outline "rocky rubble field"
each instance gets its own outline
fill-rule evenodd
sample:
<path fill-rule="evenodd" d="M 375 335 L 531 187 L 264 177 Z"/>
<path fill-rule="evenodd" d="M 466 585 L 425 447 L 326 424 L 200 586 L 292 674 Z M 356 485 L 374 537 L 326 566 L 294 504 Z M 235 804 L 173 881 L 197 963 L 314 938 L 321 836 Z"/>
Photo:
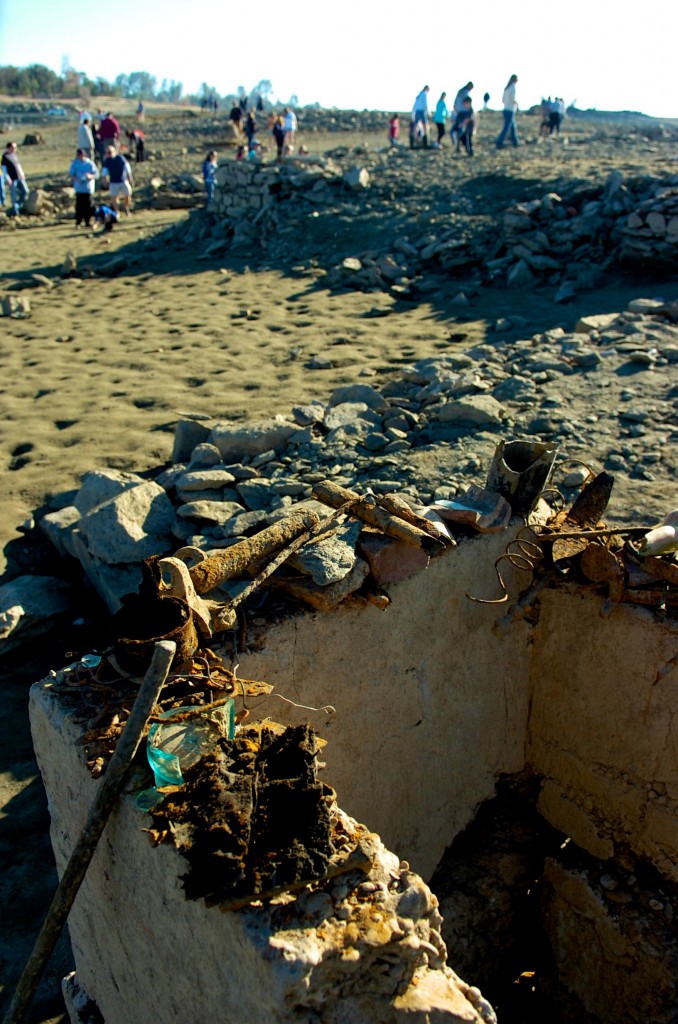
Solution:
<path fill-rule="evenodd" d="M 48 574 L 61 579 L 50 591 L 60 602 L 61 628 L 44 643 L 21 648 L 3 676 L 1 798 L 6 827 L 0 841 L 3 904 L 10 909 L 0 954 L 3 982 L 17 974 L 52 890 L 52 861 L 25 716 L 26 685 L 74 650 L 91 650 L 99 603 L 68 584 L 81 576 L 79 564 L 54 557 L 46 533 L 65 551 L 76 532 L 90 555 L 91 573 L 113 577 L 112 594 L 133 577 L 144 543 L 167 552 L 190 539 L 212 549 L 253 531 L 307 496 L 320 477 L 378 493 L 396 490 L 415 503 L 454 495 L 484 480 L 497 441 L 511 436 L 554 441 L 565 455 L 616 475 L 607 520 L 627 524 L 650 524 L 674 507 L 678 418 L 676 283 L 676 125 L 639 118 L 568 120 L 562 139 L 538 141 L 539 118 L 520 115 L 521 149 L 496 154 L 491 144 L 500 115 L 482 113 L 474 159 L 443 151 L 385 151 L 385 115 L 334 111 L 301 112 L 299 141 L 309 149 L 308 158 L 265 171 L 275 186 L 275 204 L 216 217 L 201 210 L 200 164 L 208 148 L 218 148 L 222 165 L 233 165 L 233 137 L 225 120 L 194 111 L 151 109 L 145 126 L 151 159 L 136 169 L 135 209 L 105 241 L 74 230 L 66 172 L 75 150 L 76 114 L 58 123 L 32 104 L 20 111 L 14 105 L 0 114 L 19 151 L 33 193 L 34 212 L 13 220 L 0 214 L 2 326 L 0 358 L 4 415 L 0 431 L 4 581 Z M 111 562 L 98 557 L 94 505 L 84 502 L 95 478 L 105 488 L 115 514 L 117 492 L 138 488 L 161 493 L 166 514 L 157 536 L 143 519 L 138 549 L 117 549 Z M 35 1020 L 44 1021 L 58 1011 L 58 982 L 71 963 L 65 941 L 35 1009 Z M 570 464 L 555 478 L 567 500 L 574 498 L 583 470 Z M 24 145 L 25 134 L 39 135 L 43 141 Z"/>

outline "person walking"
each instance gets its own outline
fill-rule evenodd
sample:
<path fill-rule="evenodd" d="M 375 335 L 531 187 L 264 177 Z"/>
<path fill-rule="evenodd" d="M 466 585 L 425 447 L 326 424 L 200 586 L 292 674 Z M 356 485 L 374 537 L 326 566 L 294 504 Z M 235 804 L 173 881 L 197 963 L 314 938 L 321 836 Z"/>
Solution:
<path fill-rule="evenodd" d="M 277 158 L 279 161 L 283 159 L 284 152 L 285 134 L 286 136 L 283 116 L 280 114 L 276 116 L 271 132 L 275 141 L 277 150 Z"/>
<path fill-rule="evenodd" d="M 205 185 L 207 196 L 206 206 L 210 206 L 214 198 L 216 182 L 216 172 L 218 168 L 217 155 L 217 151 L 209 151 L 202 167 L 202 174 Z"/>
<path fill-rule="evenodd" d="M 422 124 L 423 128 L 424 147 L 428 146 L 428 94 L 430 90 L 428 85 L 425 85 L 415 99 L 412 111 L 412 129 L 414 134 L 416 134 L 418 124 Z"/>
<path fill-rule="evenodd" d="M 256 119 L 254 111 L 251 108 L 247 115 L 245 121 L 245 132 L 249 145 L 256 134 Z"/>
<path fill-rule="evenodd" d="M 446 92 L 443 91 L 437 103 L 433 118 L 435 124 L 436 124 L 438 136 L 437 141 L 439 147 L 445 134 L 446 121 L 448 114 L 448 109 L 446 103 Z"/>
<path fill-rule="evenodd" d="M 474 87 L 474 83 L 469 81 L 457 91 L 453 105 L 454 119 L 451 125 L 450 133 L 452 144 L 458 146 L 459 138 L 459 129 L 462 119 L 465 114 L 465 100 L 470 97 L 470 93 Z"/>
<path fill-rule="evenodd" d="M 283 111 L 283 124 L 285 131 L 285 154 L 291 154 L 294 150 L 295 136 L 298 128 L 298 124 L 296 115 L 294 111 L 291 107 L 285 107 Z"/>
<path fill-rule="evenodd" d="M 102 183 L 109 186 L 113 208 L 118 212 L 118 200 L 122 196 L 125 214 L 130 214 L 130 203 L 133 181 L 131 168 L 125 157 L 121 154 L 116 154 L 115 146 L 109 145 L 106 150 L 106 154 L 102 169 Z"/>
<path fill-rule="evenodd" d="M 9 181 L 10 187 L 10 196 L 12 207 L 12 214 L 17 217 L 28 195 L 28 189 L 25 176 L 17 154 L 17 142 L 8 142 L 2 157 L 1 163 L 2 169 Z"/>
<path fill-rule="evenodd" d="M 79 125 L 77 135 L 77 143 L 78 149 L 82 149 L 88 159 L 92 159 L 95 152 L 95 146 L 91 126 L 91 120 L 88 118 L 84 118 Z"/>
<path fill-rule="evenodd" d="M 514 74 L 510 78 L 504 90 L 502 99 L 503 107 L 503 115 L 504 121 L 502 129 L 496 140 L 496 146 L 499 150 L 503 148 L 507 136 L 510 136 L 511 141 L 514 148 L 518 147 L 519 143 L 515 117 L 515 113 L 517 108 L 516 95 L 516 84 L 518 81 L 518 76 Z"/>
<path fill-rule="evenodd" d="M 462 144 L 468 155 L 473 157 L 473 137 L 475 126 L 475 118 L 470 95 L 467 95 L 463 102 L 463 112 L 457 116 L 457 140 L 456 151 L 459 152 Z"/>
<path fill-rule="evenodd" d="M 75 194 L 75 211 L 76 229 L 83 223 L 86 227 L 90 227 L 94 212 L 92 202 L 96 181 L 99 177 L 99 172 L 95 163 L 85 152 L 84 148 L 78 148 L 75 158 L 71 164 L 69 171 Z"/>
<path fill-rule="evenodd" d="M 131 131 L 127 131 L 127 137 L 129 141 L 130 151 L 132 147 L 134 147 L 135 153 L 135 160 L 136 164 L 144 162 L 145 158 L 145 134 L 140 128 L 135 128 Z"/>
<path fill-rule="evenodd" d="M 118 147 L 120 142 L 121 135 L 120 126 L 117 120 L 108 112 L 100 123 L 98 131 L 104 153 L 109 146 Z"/>

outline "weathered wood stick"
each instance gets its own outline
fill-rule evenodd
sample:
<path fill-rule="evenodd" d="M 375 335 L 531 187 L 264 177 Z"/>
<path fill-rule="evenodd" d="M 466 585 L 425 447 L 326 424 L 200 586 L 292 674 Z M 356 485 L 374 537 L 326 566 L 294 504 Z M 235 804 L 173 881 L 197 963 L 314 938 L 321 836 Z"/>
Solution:
<path fill-rule="evenodd" d="M 394 515 L 431 536 L 436 541 L 445 543 L 446 539 L 433 524 L 423 517 L 414 512 L 404 500 L 393 494 L 386 494 L 378 499 L 378 505 L 386 511 Z"/>
<path fill-rule="evenodd" d="M 165 682 L 176 650 L 174 641 L 161 641 L 156 644 L 152 660 L 133 707 L 95 796 L 84 827 L 77 841 L 51 903 L 32 952 L 20 978 L 9 1008 L 3 1020 L 3 1024 L 20 1024 L 28 1011 L 47 963 L 69 914 L 122 786 L 127 771 L 137 751 L 149 717 Z"/>
<path fill-rule="evenodd" d="M 293 513 L 255 535 L 207 557 L 190 568 L 190 575 L 197 593 L 202 595 L 208 593 L 221 583 L 237 576 L 247 569 L 251 562 L 263 555 L 273 553 L 319 522 L 319 517 L 312 509 Z"/>
<path fill-rule="evenodd" d="M 316 499 L 334 508 L 349 503 L 349 514 L 388 535 L 429 553 L 440 550 L 442 546 L 442 538 L 434 538 L 427 533 L 382 509 L 368 499 L 329 481 L 323 481 L 314 485 L 313 494 Z"/>

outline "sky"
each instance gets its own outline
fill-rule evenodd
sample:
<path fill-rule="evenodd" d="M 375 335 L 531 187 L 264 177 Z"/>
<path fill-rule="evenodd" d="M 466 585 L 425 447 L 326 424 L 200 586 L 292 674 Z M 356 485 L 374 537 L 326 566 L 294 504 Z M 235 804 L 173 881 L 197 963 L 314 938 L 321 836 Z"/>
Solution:
<path fill-rule="evenodd" d="M 511 73 L 519 76 L 517 101 L 525 109 L 547 95 L 559 96 L 583 109 L 636 110 L 659 117 L 678 117 L 678 77 L 675 72 L 678 23 L 678 0 L 651 0 L 646 9 L 630 0 L 572 0 L 559 4 L 541 0 L 481 0 L 465 5 L 444 0 L 430 0 L 420 8 L 411 0 L 346 0 L 334 4 L 315 0 L 260 0 L 250 5 L 227 0 L 119 0 L 103 7 L 74 0 L 0 0 L 0 65 L 42 63 L 60 73 L 65 62 L 92 78 L 114 79 L 119 72 L 146 71 L 158 78 L 182 81 L 185 93 L 198 92 L 204 81 L 222 94 L 234 93 L 241 84 L 249 91 L 261 80 L 271 80 L 274 98 L 284 103 L 296 94 L 301 105 L 317 102 L 326 107 L 409 111 L 419 90 L 428 83 L 433 106 L 443 89 L 450 99 L 468 80 L 474 80 L 476 101 L 487 90 L 491 106 L 500 107 L 503 89 Z"/>

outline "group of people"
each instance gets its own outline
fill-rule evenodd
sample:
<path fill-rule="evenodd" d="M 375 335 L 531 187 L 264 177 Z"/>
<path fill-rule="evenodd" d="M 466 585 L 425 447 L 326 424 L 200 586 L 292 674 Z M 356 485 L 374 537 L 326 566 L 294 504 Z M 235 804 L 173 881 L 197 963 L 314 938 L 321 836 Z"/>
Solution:
<path fill-rule="evenodd" d="M 78 129 L 77 146 L 91 159 L 96 159 L 102 164 L 109 146 L 121 149 L 123 131 L 117 119 L 110 113 L 99 112 L 99 121 L 96 125 L 91 114 L 87 111 L 83 111 L 80 116 L 80 121 Z M 146 159 L 145 147 L 146 137 L 142 129 L 136 126 L 130 130 L 124 132 L 128 140 L 129 149 L 135 153 L 135 162 L 140 163 Z M 137 111 L 137 121 L 143 121 L 144 117 L 143 105 L 140 101 Z"/>
<path fill-rule="evenodd" d="M 270 112 L 267 116 L 266 132 L 271 136 L 276 149 L 277 160 L 281 160 L 294 152 L 298 122 L 294 110 L 290 107 L 285 107 L 281 113 Z M 237 147 L 235 156 L 237 160 L 259 161 L 267 148 L 257 137 L 257 119 L 255 110 L 251 109 L 245 114 L 245 107 L 238 106 L 239 115 L 236 119 L 233 115 L 236 108 L 231 112 L 231 119 L 239 130 L 243 129 L 247 142 Z M 201 170 L 206 192 L 206 205 L 210 206 L 214 198 L 218 165 L 218 155 L 216 151 L 210 150 L 203 161 Z M 256 109 L 261 113 L 258 105 L 259 97 Z"/>
<path fill-rule="evenodd" d="M 411 148 L 424 147 L 440 148 L 446 132 L 448 117 L 450 121 L 450 138 L 458 153 L 462 147 L 469 156 L 473 156 L 473 139 L 477 124 L 471 93 L 474 87 L 473 81 L 469 81 L 457 91 L 451 110 L 447 107 L 447 93 L 443 91 L 437 103 L 432 118 L 438 137 L 431 142 L 430 132 L 429 97 L 430 88 L 427 84 L 415 98 L 411 114 L 409 132 L 409 143 Z M 511 75 L 502 95 L 503 125 L 494 143 L 499 150 L 503 148 L 508 138 L 516 148 L 519 144 L 515 115 L 518 108 L 516 98 L 517 75 Z M 389 121 L 388 141 L 393 145 L 398 143 L 400 131 L 400 119 L 395 113 Z M 554 131 L 558 131 L 562 119 L 561 112 L 554 112 L 553 117 Z M 489 94 L 485 93 L 483 98 L 485 110 L 489 101 Z"/>
<path fill-rule="evenodd" d="M 550 96 L 546 99 L 542 98 L 541 104 L 542 120 L 540 131 L 542 137 L 553 135 L 559 135 L 566 111 L 566 105 L 562 98 L 556 97 L 552 100 Z"/>
<path fill-rule="evenodd" d="M 231 120 L 238 131 L 244 133 L 248 144 L 239 147 L 236 154 L 238 159 L 259 159 L 265 148 L 257 136 L 257 113 L 263 114 L 263 101 L 258 97 L 256 109 L 248 109 L 241 105 L 235 106 L 231 112 Z M 294 151 L 298 122 L 295 112 L 290 106 L 286 106 L 281 113 L 270 112 L 267 116 L 266 132 L 272 137 L 276 147 L 277 158 L 280 160 Z"/>
<path fill-rule="evenodd" d="M 82 148 L 78 148 L 75 158 L 71 164 L 69 171 L 75 194 L 75 209 L 76 229 L 81 226 L 92 227 L 92 222 L 101 224 L 103 230 L 110 231 L 118 220 L 120 215 L 120 203 L 125 214 L 129 214 L 132 191 L 132 171 L 129 163 L 123 153 L 118 153 L 113 145 L 107 145 L 100 173 L 97 163 Z M 102 187 L 110 191 L 110 203 L 94 203 L 95 188 L 97 180 L 101 180 Z"/>
<path fill-rule="evenodd" d="M 122 151 L 122 129 L 116 118 L 110 113 L 99 112 L 99 123 L 92 129 L 93 118 L 88 111 L 82 111 L 78 130 L 76 155 L 68 170 L 75 193 L 75 210 L 76 228 L 101 223 L 103 230 L 110 231 L 118 220 L 121 211 L 129 215 L 133 183 L 133 175 L 129 159 Z M 125 132 L 130 150 L 134 150 L 136 163 L 144 162 L 145 156 L 145 133 L 137 126 Z M 95 204 L 94 199 L 97 180 L 110 194 L 110 202 Z M 140 100 L 136 113 L 138 122 L 144 120 L 144 107 Z"/>
<path fill-rule="evenodd" d="M 410 148 L 425 147 L 441 148 L 446 131 L 448 116 L 450 120 L 450 138 L 457 152 L 463 147 L 469 156 L 473 156 L 473 137 L 476 125 L 476 120 L 471 93 L 474 87 L 473 82 L 469 81 L 459 89 L 455 97 L 451 111 L 447 105 L 447 93 L 443 90 L 436 105 L 432 119 L 437 132 L 437 138 L 431 142 L 428 101 L 430 88 L 427 84 L 416 97 L 410 118 L 409 137 Z M 396 144 L 399 136 L 399 118 L 395 113 L 389 122 L 389 139 L 392 144 Z"/>

